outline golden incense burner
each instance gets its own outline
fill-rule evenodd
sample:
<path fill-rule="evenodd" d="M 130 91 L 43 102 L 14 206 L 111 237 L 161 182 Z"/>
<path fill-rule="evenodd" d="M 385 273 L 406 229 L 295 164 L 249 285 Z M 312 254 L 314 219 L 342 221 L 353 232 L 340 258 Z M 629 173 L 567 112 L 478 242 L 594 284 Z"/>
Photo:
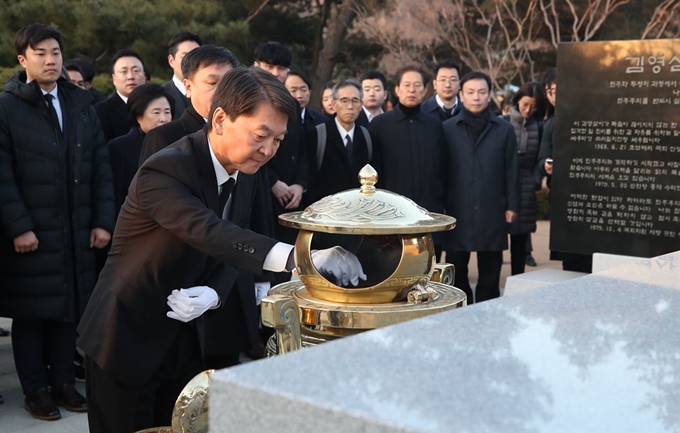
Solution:
<path fill-rule="evenodd" d="M 275 329 L 276 333 L 268 343 L 267 352 L 269 356 L 317 344 L 334 339 L 467 305 L 464 292 L 452 286 L 454 269 L 451 264 L 437 265 L 431 233 L 455 228 L 455 218 L 429 212 L 403 196 L 385 190 L 375 189 L 379 174 L 368 164 L 359 173 L 361 188 L 341 192 L 321 199 L 300 212 L 279 215 L 280 224 L 300 229 L 295 246 L 296 271 L 300 280 L 276 285 L 262 301 L 262 324 Z M 311 257 L 315 236 L 321 234 L 357 237 L 353 251 L 359 259 L 368 278 L 356 287 L 342 287 L 324 277 L 314 266 Z"/>

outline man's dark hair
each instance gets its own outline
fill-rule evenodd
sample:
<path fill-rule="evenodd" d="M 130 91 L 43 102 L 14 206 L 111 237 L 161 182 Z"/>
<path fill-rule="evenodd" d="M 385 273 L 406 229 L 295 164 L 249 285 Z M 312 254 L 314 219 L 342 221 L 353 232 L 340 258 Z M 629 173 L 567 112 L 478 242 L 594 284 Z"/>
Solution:
<path fill-rule="evenodd" d="M 463 77 L 460 81 L 460 91 L 462 91 L 464 84 L 468 81 L 476 79 L 480 79 L 485 80 L 488 86 L 489 92 L 491 92 L 492 87 L 492 83 L 490 77 L 486 74 L 482 72 L 474 71 L 475 72 L 470 72 L 463 76 Z"/>
<path fill-rule="evenodd" d="M 203 45 L 202 41 L 199 35 L 186 31 L 178 33 L 171 38 L 168 44 L 168 50 L 169 54 L 174 58 L 178 50 L 178 46 L 183 42 L 192 41 L 196 43 L 200 46 Z"/>
<path fill-rule="evenodd" d="M 145 74 L 147 70 L 144 62 L 141 57 L 137 52 L 129 48 L 125 48 L 115 53 L 112 59 L 111 68 L 112 73 L 115 73 L 114 68 L 116 63 L 120 58 L 127 57 L 134 57 L 140 60 L 142 64 Z"/>
<path fill-rule="evenodd" d="M 460 77 L 461 71 L 461 67 L 459 63 L 451 59 L 445 59 L 436 64 L 435 68 L 434 69 L 434 78 L 436 79 L 438 73 L 440 69 L 444 68 L 445 69 L 455 69 Z"/>
<path fill-rule="evenodd" d="M 197 71 L 203 68 L 217 64 L 229 63 L 233 68 L 239 67 L 239 62 L 235 55 L 230 51 L 223 47 L 212 45 L 203 45 L 187 53 L 182 60 L 181 69 L 184 78 L 191 80 Z"/>
<path fill-rule="evenodd" d="M 311 80 L 307 75 L 300 71 L 296 70 L 290 70 L 288 76 L 288 77 L 295 76 L 299 77 L 302 81 L 303 80 L 310 90 L 311 90 L 312 85 Z"/>
<path fill-rule="evenodd" d="M 538 120 L 543 119 L 546 113 L 547 107 L 549 104 L 543 85 L 537 82 L 527 82 L 522 85 L 512 98 L 513 106 L 517 109 L 520 100 L 524 97 L 534 98 L 536 103 L 536 111 L 532 117 Z"/>
<path fill-rule="evenodd" d="M 420 74 L 423 81 L 423 85 L 426 86 L 428 79 L 427 75 L 423 68 L 417 65 L 408 65 L 403 67 L 398 70 L 396 76 L 396 82 L 398 87 L 401 82 L 403 75 L 408 72 L 416 72 Z"/>
<path fill-rule="evenodd" d="M 361 100 L 363 97 L 363 89 L 360 83 L 355 80 L 351 79 L 345 79 L 333 86 L 332 91 L 333 99 L 337 99 L 337 94 L 340 89 L 347 87 L 355 87 L 359 91 Z"/>
<path fill-rule="evenodd" d="M 359 82 L 363 84 L 364 79 L 365 80 L 372 80 L 376 79 L 380 80 L 383 86 L 383 90 L 387 90 L 387 80 L 384 74 L 376 70 L 370 70 L 365 72 L 360 76 Z"/>
<path fill-rule="evenodd" d="M 74 71 L 76 70 L 80 72 L 84 81 L 90 83 L 93 81 L 95 74 L 95 69 L 93 63 L 88 59 L 79 57 L 68 60 L 63 64 L 66 70 Z"/>
<path fill-rule="evenodd" d="M 288 48 L 277 42 L 268 42 L 259 44 L 254 53 L 255 61 L 267 63 L 267 64 L 276 66 L 289 67 L 292 59 L 292 55 Z"/>
<path fill-rule="evenodd" d="M 545 87 L 543 88 L 548 88 L 552 86 L 552 84 L 556 83 L 557 72 L 557 68 L 551 68 L 545 72 L 541 80 L 541 84 Z"/>
<path fill-rule="evenodd" d="M 29 47 L 33 49 L 41 42 L 47 39 L 56 39 L 61 51 L 63 49 L 62 36 L 59 31 L 47 25 L 40 23 L 34 23 L 20 29 L 16 34 L 15 39 L 15 47 L 17 54 L 25 56 L 27 48 Z"/>
<path fill-rule="evenodd" d="M 264 70 L 257 68 L 250 68 L 238 67 L 227 72 L 221 80 L 214 94 L 209 119 L 213 118 L 215 110 L 221 107 L 233 122 L 240 116 L 252 117 L 261 104 L 265 104 L 286 115 L 291 119 L 295 119 L 297 115 L 297 103 L 284 86 L 275 76 Z M 208 120 L 209 130 L 212 130 L 212 122 Z"/>
<path fill-rule="evenodd" d="M 131 125 L 135 126 L 139 126 L 137 118 L 143 115 L 150 104 L 154 101 L 161 98 L 165 98 L 168 100 L 171 110 L 172 115 L 174 116 L 174 108 L 175 100 L 165 88 L 158 84 L 152 83 L 148 83 L 137 87 L 130 93 L 127 104 L 129 112 L 129 120 Z"/>

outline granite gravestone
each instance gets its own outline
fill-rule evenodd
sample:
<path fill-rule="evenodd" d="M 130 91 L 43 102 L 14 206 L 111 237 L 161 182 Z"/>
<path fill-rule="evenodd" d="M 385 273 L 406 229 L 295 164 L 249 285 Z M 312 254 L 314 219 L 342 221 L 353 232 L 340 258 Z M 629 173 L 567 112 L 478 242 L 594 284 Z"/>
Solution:
<path fill-rule="evenodd" d="M 554 172 L 552 185 L 550 246 L 552 250 L 579 253 L 599 252 L 644 257 L 652 257 L 680 249 L 680 45 L 678 40 L 651 40 L 647 41 L 615 41 L 561 44 L 558 49 L 558 90 L 554 144 Z"/>

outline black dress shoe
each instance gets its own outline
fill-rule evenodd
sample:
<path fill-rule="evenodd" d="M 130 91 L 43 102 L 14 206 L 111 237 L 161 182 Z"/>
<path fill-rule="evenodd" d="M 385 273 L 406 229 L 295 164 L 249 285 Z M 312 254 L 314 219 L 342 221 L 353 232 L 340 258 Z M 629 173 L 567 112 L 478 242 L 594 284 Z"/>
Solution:
<path fill-rule="evenodd" d="M 70 411 L 75 412 L 87 412 L 87 401 L 85 397 L 78 392 L 73 384 L 68 383 L 56 388 L 51 389 L 51 395 L 56 405 L 61 406 Z"/>
<path fill-rule="evenodd" d="M 527 254 L 525 262 L 526 266 L 535 267 L 537 266 L 537 263 L 531 254 Z"/>
<path fill-rule="evenodd" d="M 25 408 L 34 418 L 42 420 L 57 420 L 61 418 L 61 415 L 59 410 L 52 399 L 47 388 L 42 388 L 25 397 Z"/>

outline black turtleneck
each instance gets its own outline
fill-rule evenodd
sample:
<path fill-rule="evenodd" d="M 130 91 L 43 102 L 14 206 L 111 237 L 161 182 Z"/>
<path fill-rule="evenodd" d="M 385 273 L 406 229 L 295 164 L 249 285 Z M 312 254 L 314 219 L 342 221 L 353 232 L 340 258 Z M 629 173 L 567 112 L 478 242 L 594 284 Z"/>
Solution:
<path fill-rule="evenodd" d="M 420 104 L 417 105 L 413 107 L 407 107 L 403 105 L 399 101 L 398 105 L 400 109 L 404 114 L 407 118 L 415 118 L 420 112 Z"/>
<path fill-rule="evenodd" d="M 461 109 L 461 114 L 463 115 L 463 119 L 473 139 L 474 143 L 477 143 L 481 134 L 489 123 L 490 115 L 490 110 L 488 106 L 485 110 L 478 114 L 474 114 L 469 111 L 463 106 Z"/>

